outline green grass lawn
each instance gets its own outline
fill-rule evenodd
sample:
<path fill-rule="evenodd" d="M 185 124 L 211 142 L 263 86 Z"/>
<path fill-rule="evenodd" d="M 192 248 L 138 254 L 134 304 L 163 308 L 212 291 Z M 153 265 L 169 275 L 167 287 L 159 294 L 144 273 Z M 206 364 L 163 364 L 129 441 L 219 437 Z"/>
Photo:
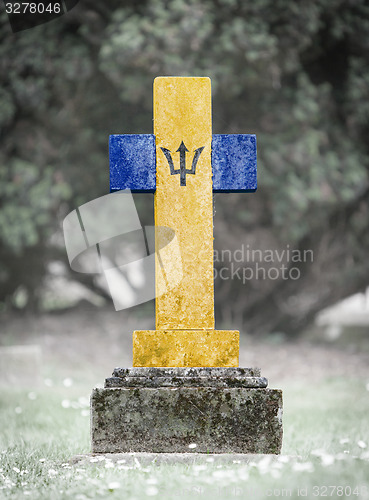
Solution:
<path fill-rule="evenodd" d="M 108 459 L 71 465 L 70 460 L 74 455 L 90 453 L 88 398 L 91 387 L 81 386 L 44 388 L 33 392 L 2 390 L 0 394 L 0 498 L 67 499 L 81 500 L 90 498 L 133 499 L 156 497 L 162 499 L 189 498 L 213 499 L 286 497 L 293 498 L 307 497 L 355 498 L 369 498 L 369 393 L 366 386 L 367 381 L 342 378 L 331 378 L 313 386 L 304 381 L 282 386 L 284 393 L 284 441 L 282 455 L 277 459 L 267 457 L 257 458 L 249 464 L 238 463 L 220 464 L 216 458 L 206 456 L 194 465 L 142 464 L 138 459 L 132 464 L 114 463 Z"/>

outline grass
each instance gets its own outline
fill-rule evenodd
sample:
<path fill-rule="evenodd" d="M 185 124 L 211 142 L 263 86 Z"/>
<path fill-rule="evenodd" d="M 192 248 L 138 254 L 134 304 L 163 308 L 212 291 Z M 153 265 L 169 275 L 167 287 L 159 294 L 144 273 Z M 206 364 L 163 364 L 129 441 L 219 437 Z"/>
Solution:
<path fill-rule="evenodd" d="M 89 386 L 47 387 L 34 392 L 10 390 L 0 392 L 0 498 L 65 499 L 83 500 L 92 498 L 111 499 L 137 499 L 154 497 L 162 499 L 192 498 L 211 499 L 290 497 L 288 498 L 369 498 L 369 394 L 364 380 L 341 378 L 330 378 L 314 385 L 297 381 L 284 386 L 284 443 L 281 457 L 277 460 L 267 457 L 257 458 L 249 464 L 235 463 L 224 465 L 205 456 L 201 462 L 193 465 L 146 465 L 137 460 L 132 464 L 114 463 L 108 459 L 95 462 L 88 461 L 72 466 L 70 460 L 74 455 L 90 453 L 89 432 L 88 397 L 90 390 Z"/>

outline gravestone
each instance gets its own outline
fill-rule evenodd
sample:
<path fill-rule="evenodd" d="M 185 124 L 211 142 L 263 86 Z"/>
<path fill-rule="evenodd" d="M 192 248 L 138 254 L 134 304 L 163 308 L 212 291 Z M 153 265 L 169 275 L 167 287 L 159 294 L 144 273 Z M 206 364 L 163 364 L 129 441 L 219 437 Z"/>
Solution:
<path fill-rule="evenodd" d="M 213 192 L 252 192 L 256 190 L 256 138 L 252 134 L 212 135 L 211 116 L 211 84 L 209 78 L 175 77 L 159 77 L 154 80 L 154 135 L 110 135 L 110 170 L 111 192 L 129 188 L 132 192 L 155 192 L 156 249 L 165 247 L 167 235 L 161 228 L 168 227 L 175 231 L 181 254 L 183 275 L 177 288 L 164 293 L 166 273 L 162 272 L 159 251 L 156 260 L 156 330 L 133 332 L 133 368 L 115 368 L 112 377 L 106 379 L 104 388 L 94 389 L 91 398 L 91 423 L 92 451 L 98 453 L 131 452 L 280 453 L 282 441 L 282 391 L 267 388 L 267 380 L 261 376 L 259 368 L 238 368 L 239 344 L 239 331 L 215 330 L 213 272 Z M 174 261 L 173 268 L 165 271 L 176 273 Z"/>

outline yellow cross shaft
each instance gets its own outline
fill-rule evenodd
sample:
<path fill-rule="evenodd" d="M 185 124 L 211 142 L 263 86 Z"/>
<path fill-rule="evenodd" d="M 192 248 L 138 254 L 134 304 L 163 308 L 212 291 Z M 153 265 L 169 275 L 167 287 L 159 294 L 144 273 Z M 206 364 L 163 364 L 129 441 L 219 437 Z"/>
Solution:
<path fill-rule="evenodd" d="M 161 232 L 160 227 L 169 227 L 175 231 L 181 254 L 183 278 L 175 289 L 161 294 L 165 286 L 165 273 L 161 272 L 161 262 L 156 258 L 156 331 L 135 331 L 133 338 L 133 366 L 238 366 L 239 331 L 215 331 L 214 315 L 213 244 L 213 206 L 211 152 L 212 131 L 211 116 L 211 83 L 209 78 L 177 77 L 159 77 L 154 80 L 154 134 L 156 138 L 156 182 L 155 205 L 156 247 L 159 256 L 159 248 L 165 247 L 166 232 Z M 195 173 L 191 172 L 191 164 L 195 166 Z M 172 258 L 177 259 L 178 255 L 174 252 Z"/>
<path fill-rule="evenodd" d="M 180 247 L 183 270 L 183 277 L 181 283 L 173 292 L 159 296 L 159 290 L 162 285 L 157 271 L 156 327 L 158 330 L 167 329 L 214 329 L 213 254 L 213 209 L 211 151 L 211 95 L 210 80 L 206 78 L 162 78 L 154 80 L 154 134 L 156 138 L 157 171 L 156 175 L 157 181 L 155 197 L 155 226 L 166 226 L 175 230 Z M 187 157 L 190 164 L 195 150 L 200 147 L 204 147 L 196 168 L 196 175 L 186 175 L 186 186 L 180 186 L 180 175 L 171 175 L 167 160 L 160 148 L 164 147 L 173 152 L 176 161 L 179 153 L 175 153 L 183 141 L 188 150 Z M 156 249 L 161 245 L 157 241 Z"/>

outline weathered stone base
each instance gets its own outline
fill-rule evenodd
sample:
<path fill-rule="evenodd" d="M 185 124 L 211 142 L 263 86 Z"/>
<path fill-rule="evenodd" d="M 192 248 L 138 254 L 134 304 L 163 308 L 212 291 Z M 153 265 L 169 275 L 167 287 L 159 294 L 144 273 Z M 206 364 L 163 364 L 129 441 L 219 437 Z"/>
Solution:
<path fill-rule="evenodd" d="M 256 369 L 232 368 L 181 368 L 173 368 L 173 374 L 169 368 L 135 368 L 131 369 L 115 369 L 113 378 L 107 379 L 105 388 L 94 390 L 91 397 L 91 422 L 92 452 L 99 453 L 138 452 L 167 453 L 187 453 L 193 451 L 199 453 L 261 453 L 276 454 L 280 453 L 282 442 L 282 391 L 265 388 L 267 382 Z M 143 379 L 144 370 L 148 371 L 146 388 L 143 380 L 132 382 L 134 378 Z M 186 386 L 194 383 L 193 379 L 198 379 L 201 386 Z M 156 379 L 162 379 L 165 385 L 161 386 Z M 236 386 L 232 386 L 233 378 Z M 195 443 L 196 447 L 189 447 Z"/>

